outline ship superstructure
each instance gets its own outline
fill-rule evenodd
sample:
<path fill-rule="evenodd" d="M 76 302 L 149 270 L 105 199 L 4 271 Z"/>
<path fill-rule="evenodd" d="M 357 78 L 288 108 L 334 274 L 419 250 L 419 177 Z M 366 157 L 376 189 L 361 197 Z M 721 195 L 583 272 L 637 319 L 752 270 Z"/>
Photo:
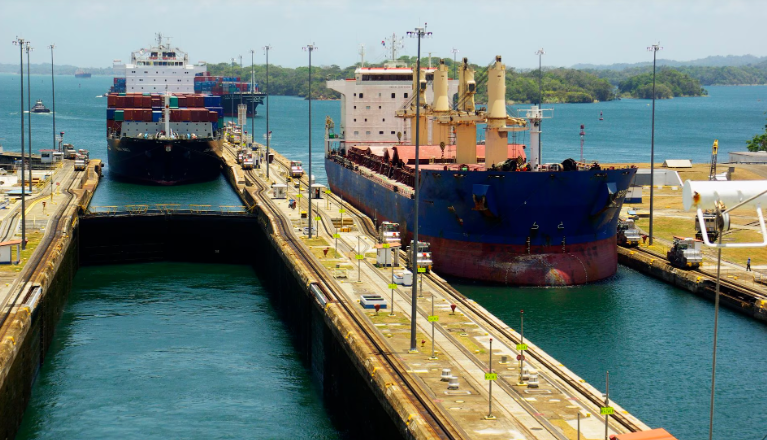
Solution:
<path fill-rule="evenodd" d="M 426 69 L 416 75 L 413 68 L 398 71 L 358 69 L 353 80 L 328 82 L 328 86 L 344 94 L 341 103 L 342 124 L 338 131 L 331 119 L 327 119 L 326 168 L 330 188 L 379 223 L 386 221 L 400 224 L 403 241 L 411 240 L 414 208 L 416 107 L 413 93 L 420 92 L 420 171 L 419 240 L 430 243 L 435 272 L 445 275 L 513 285 L 569 285 L 594 281 L 611 276 L 617 270 L 616 225 L 625 194 L 636 168 L 604 169 L 597 164 L 585 164 L 569 159 L 561 163 L 542 163 L 539 138 L 543 111 L 535 105 L 527 111 L 526 120 L 507 116 L 505 100 L 505 67 L 498 56 L 487 72 L 487 107 L 478 110 L 474 103 L 477 83 L 466 58 L 459 70 L 457 101 L 453 101 L 447 67 L 442 62 L 435 70 Z M 509 141 L 509 134 L 525 130 L 529 133 L 530 146 Z M 384 113 L 383 98 L 396 100 L 398 91 L 402 97 Z M 485 127 L 484 144 L 477 143 L 477 123 Z M 364 74 L 376 74 L 364 81 Z"/>

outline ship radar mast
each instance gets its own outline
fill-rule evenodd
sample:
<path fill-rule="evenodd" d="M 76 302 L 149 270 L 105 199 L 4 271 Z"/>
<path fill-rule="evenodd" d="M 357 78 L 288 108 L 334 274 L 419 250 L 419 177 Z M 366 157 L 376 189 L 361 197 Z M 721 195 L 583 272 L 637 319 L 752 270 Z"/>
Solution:
<path fill-rule="evenodd" d="M 396 34 L 392 33 L 391 37 L 387 37 L 382 41 L 382 45 L 387 51 L 391 51 L 391 58 L 385 62 L 385 67 L 407 67 L 404 63 L 397 61 L 397 55 L 399 50 L 404 48 L 404 37 L 397 38 Z"/>

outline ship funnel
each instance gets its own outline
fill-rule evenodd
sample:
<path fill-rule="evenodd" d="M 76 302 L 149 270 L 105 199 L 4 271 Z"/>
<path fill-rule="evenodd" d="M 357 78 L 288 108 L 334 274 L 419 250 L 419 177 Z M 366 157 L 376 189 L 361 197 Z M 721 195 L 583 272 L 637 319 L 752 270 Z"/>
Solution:
<path fill-rule="evenodd" d="M 475 112 L 476 109 L 474 99 L 474 95 L 476 92 L 476 83 L 474 80 L 474 70 L 469 65 L 467 58 L 463 58 L 463 63 L 460 67 L 459 74 L 459 99 L 457 109 L 458 111 Z"/>

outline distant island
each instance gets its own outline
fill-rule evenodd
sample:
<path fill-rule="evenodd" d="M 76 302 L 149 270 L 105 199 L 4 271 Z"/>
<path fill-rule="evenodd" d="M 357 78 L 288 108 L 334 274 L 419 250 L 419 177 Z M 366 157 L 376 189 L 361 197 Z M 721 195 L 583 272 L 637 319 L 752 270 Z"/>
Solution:
<path fill-rule="evenodd" d="M 656 99 L 669 99 L 674 97 L 697 96 L 702 96 L 707 95 L 707 91 L 701 86 L 700 81 L 671 68 L 665 67 L 656 72 L 655 95 Z M 645 73 L 629 77 L 619 83 L 618 88 L 620 96 L 625 97 L 647 99 L 651 99 L 653 94 L 653 73 Z"/>

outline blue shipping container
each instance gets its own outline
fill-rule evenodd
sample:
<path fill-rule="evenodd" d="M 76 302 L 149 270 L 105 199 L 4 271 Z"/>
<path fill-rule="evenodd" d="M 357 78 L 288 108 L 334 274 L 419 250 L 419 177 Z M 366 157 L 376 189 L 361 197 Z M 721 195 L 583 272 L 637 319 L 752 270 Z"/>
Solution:
<path fill-rule="evenodd" d="M 107 111 L 107 120 L 114 120 L 115 112 L 116 109 L 112 108 L 108 108 Z"/>
<path fill-rule="evenodd" d="M 160 122 L 160 121 L 162 117 L 162 111 L 153 111 L 152 114 L 152 121 L 155 122 Z"/>

